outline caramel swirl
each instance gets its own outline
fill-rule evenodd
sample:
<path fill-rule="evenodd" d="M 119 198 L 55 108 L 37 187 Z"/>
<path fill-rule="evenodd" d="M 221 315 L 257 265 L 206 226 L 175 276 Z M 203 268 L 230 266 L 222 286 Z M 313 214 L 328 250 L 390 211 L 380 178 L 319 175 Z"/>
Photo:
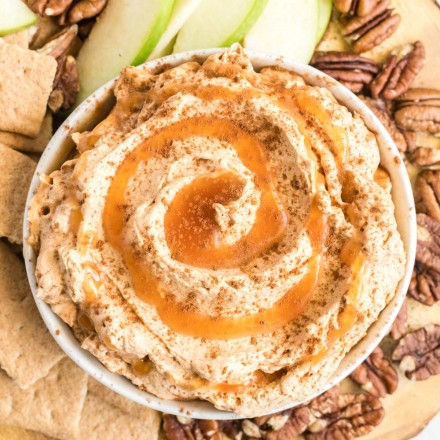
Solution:
<path fill-rule="evenodd" d="M 216 240 L 219 230 L 214 204 L 219 203 L 225 205 L 239 197 L 243 185 L 238 176 L 226 172 L 196 179 L 177 193 L 165 215 L 165 231 L 167 244 L 174 259 L 188 265 L 213 270 L 239 267 L 247 264 L 281 241 L 288 220 L 286 212 L 277 200 L 265 152 L 266 146 L 239 126 L 228 120 L 203 117 L 180 121 L 159 131 L 132 151 L 117 170 L 109 190 L 104 212 L 104 228 L 108 241 L 121 253 L 131 275 L 136 293 L 142 299 L 155 307 L 162 321 L 175 331 L 189 336 L 219 339 L 228 339 L 249 336 L 274 331 L 286 325 L 303 311 L 317 286 L 326 234 L 325 215 L 318 209 L 316 192 L 318 183 L 324 185 L 324 177 L 317 172 L 316 159 L 307 131 L 306 117 L 314 117 L 321 124 L 335 151 L 339 170 L 343 167 L 346 140 L 343 131 L 331 124 L 331 118 L 317 100 L 299 90 L 292 93 L 276 92 L 273 100 L 295 117 L 306 144 L 307 151 L 313 167 L 312 180 L 313 194 L 309 217 L 304 226 L 312 245 L 313 255 L 308 261 L 304 277 L 269 309 L 248 316 L 232 318 L 214 317 L 187 310 L 185 306 L 176 302 L 172 296 L 161 288 L 161 284 L 150 267 L 139 262 L 135 248 L 124 239 L 124 230 L 127 226 L 124 195 L 129 182 L 133 178 L 139 163 L 157 155 L 166 155 L 173 141 L 199 136 L 226 140 L 232 144 L 244 166 L 254 174 L 256 187 L 261 191 L 260 205 L 257 211 L 255 223 L 249 233 L 231 245 L 218 245 Z M 244 93 L 211 86 L 205 89 L 190 89 L 197 97 L 206 100 L 239 98 L 257 96 L 263 92 L 254 89 L 248 90 Z M 159 98 L 160 103 L 172 93 L 166 89 Z M 357 309 L 352 305 L 350 313 L 354 324 Z"/>
<path fill-rule="evenodd" d="M 218 226 L 214 220 L 213 203 L 226 203 L 237 198 L 236 191 L 241 182 L 231 175 L 225 174 L 214 177 L 199 178 L 180 191 L 169 207 L 165 219 L 165 225 L 167 240 L 173 256 L 184 263 L 212 269 L 236 267 L 247 263 L 281 240 L 288 219 L 284 209 L 277 201 L 264 153 L 265 147 L 237 125 L 229 121 L 210 118 L 194 118 L 167 127 L 141 144 L 126 158 L 117 171 L 109 189 L 103 217 L 106 236 L 109 242 L 121 253 L 132 277 L 135 290 L 142 299 L 155 307 L 162 321 L 176 332 L 197 337 L 224 339 L 243 337 L 276 330 L 289 323 L 303 311 L 317 284 L 322 249 L 325 239 L 325 220 L 313 197 L 309 217 L 305 227 L 310 234 L 314 254 L 307 264 L 306 274 L 297 285 L 292 288 L 271 308 L 249 316 L 234 318 L 212 317 L 188 310 L 172 300 L 170 295 L 162 291 L 159 280 L 155 277 L 150 267 L 139 262 L 134 248 L 124 240 L 124 230 L 126 223 L 124 194 L 129 181 L 134 174 L 140 161 L 146 161 L 154 155 L 165 154 L 171 140 L 182 139 L 192 136 L 219 137 L 227 138 L 236 150 L 241 161 L 254 173 L 255 183 L 262 193 L 255 223 L 247 235 L 231 246 L 215 246 L 215 236 Z"/>

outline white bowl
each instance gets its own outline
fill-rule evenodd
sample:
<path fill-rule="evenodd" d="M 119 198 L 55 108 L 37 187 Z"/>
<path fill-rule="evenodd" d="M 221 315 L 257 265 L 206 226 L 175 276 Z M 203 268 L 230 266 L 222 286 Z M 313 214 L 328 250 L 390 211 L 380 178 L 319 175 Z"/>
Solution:
<path fill-rule="evenodd" d="M 53 312 L 49 306 L 36 296 L 36 281 L 35 274 L 36 256 L 32 248 L 27 244 L 28 230 L 28 210 L 30 201 L 39 183 L 40 173 L 48 174 L 60 167 L 73 148 L 73 143 L 70 137 L 71 133 L 90 129 L 106 116 L 114 103 L 112 91 L 114 79 L 98 90 L 87 99 L 69 116 L 50 141 L 39 162 L 32 180 L 26 204 L 24 223 L 24 254 L 27 272 L 30 284 L 36 303 L 46 325 L 61 348 L 75 363 L 97 380 L 114 391 L 133 401 L 160 411 L 177 415 L 182 414 L 196 418 L 207 419 L 225 419 L 242 418 L 235 413 L 218 410 L 211 404 L 205 401 L 167 401 L 139 389 L 127 379 L 110 372 L 90 353 L 82 349 L 67 325 Z M 365 337 L 344 357 L 337 370 L 328 382 L 313 396 L 308 396 L 308 400 L 325 391 L 350 374 L 372 351 L 387 333 L 401 306 L 407 291 L 415 258 L 416 238 L 416 226 L 414 202 L 410 183 L 406 169 L 397 149 L 388 133 L 371 111 L 353 94 L 346 88 L 333 79 L 311 67 L 282 58 L 253 51 L 247 51 L 256 70 L 268 65 L 276 65 L 300 74 L 311 85 L 323 86 L 330 90 L 337 99 L 349 109 L 361 115 L 369 129 L 376 134 L 380 147 L 381 165 L 390 173 L 392 184 L 392 195 L 395 206 L 395 214 L 399 231 L 402 237 L 407 258 L 405 274 L 398 286 L 395 296 L 381 313 L 378 319 L 369 329 Z M 142 67 L 157 70 L 173 67 L 189 61 L 203 62 L 208 56 L 222 51 L 224 49 L 207 49 L 173 55 L 145 63 Z M 273 411 L 279 411 L 306 402 L 294 401 Z"/>

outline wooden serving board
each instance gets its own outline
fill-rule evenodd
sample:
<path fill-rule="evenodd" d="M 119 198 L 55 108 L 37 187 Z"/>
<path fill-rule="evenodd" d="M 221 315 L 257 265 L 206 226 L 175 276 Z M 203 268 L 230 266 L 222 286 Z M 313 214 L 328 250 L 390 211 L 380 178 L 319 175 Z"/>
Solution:
<path fill-rule="evenodd" d="M 364 54 L 378 62 L 382 62 L 394 49 L 406 44 L 419 40 L 424 43 L 427 54 L 427 61 L 424 68 L 415 81 L 415 86 L 423 87 L 440 88 L 440 8 L 435 4 L 435 0 L 393 0 L 392 5 L 401 16 L 402 21 L 396 33 L 378 47 Z M 440 410 L 440 375 L 432 377 L 425 381 L 414 382 L 409 380 L 401 374 L 399 385 L 394 394 L 386 397 L 383 401 L 386 414 L 383 422 L 370 434 L 361 439 L 366 440 L 403 440 L 410 439 L 422 430 L 426 425 Z M 429 308 L 409 298 L 408 308 L 409 322 L 409 329 L 413 330 L 424 326 L 429 323 L 440 324 L 440 302 Z M 332 23 L 319 47 L 320 50 L 347 50 L 348 46 L 342 37 L 337 23 Z M 51 440 L 47 436 L 17 428 L 0 425 L 0 440 Z M 351 381 L 345 380 L 342 384 L 343 390 L 351 391 L 355 387 Z"/>

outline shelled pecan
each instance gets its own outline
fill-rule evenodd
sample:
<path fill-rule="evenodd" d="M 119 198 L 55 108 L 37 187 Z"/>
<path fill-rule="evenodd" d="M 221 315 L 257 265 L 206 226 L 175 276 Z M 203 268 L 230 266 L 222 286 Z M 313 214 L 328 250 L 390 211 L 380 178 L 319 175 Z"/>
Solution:
<path fill-rule="evenodd" d="M 417 222 L 418 226 L 417 233 L 418 238 L 416 254 L 416 260 L 408 292 L 413 298 L 426 305 L 431 305 L 440 300 L 440 223 L 425 214 L 421 213 L 417 215 Z"/>
<path fill-rule="evenodd" d="M 356 54 L 345 52 L 332 51 L 324 52 L 316 51 L 311 61 L 311 65 L 339 81 L 353 92 L 358 93 L 363 89 L 364 85 L 368 85 L 378 71 L 378 67 L 374 61 Z"/>
<path fill-rule="evenodd" d="M 266 422 L 264 428 L 266 428 L 265 440 L 288 440 L 296 437 L 304 432 L 307 428 L 311 420 L 311 416 L 309 408 L 302 406 L 304 407 L 298 407 L 283 413 L 272 415 Z"/>
<path fill-rule="evenodd" d="M 106 6 L 108 0 L 27 0 L 28 5 L 33 11 L 41 16 L 57 17 L 60 25 L 74 24 L 98 16 Z"/>
<path fill-rule="evenodd" d="M 27 3 L 30 9 L 36 13 L 42 16 L 56 16 L 61 15 L 64 11 L 68 9 L 72 3 L 73 0 L 27 0 Z"/>
<path fill-rule="evenodd" d="M 405 334 L 407 330 L 407 322 L 408 318 L 407 301 L 405 297 L 404 302 L 391 327 L 390 335 L 392 339 L 397 340 L 401 338 Z"/>
<path fill-rule="evenodd" d="M 337 10 L 342 13 L 346 13 L 355 15 L 360 16 L 364 16 L 370 13 L 378 4 L 382 0 L 334 0 L 334 5 Z"/>
<path fill-rule="evenodd" d="M 384 397 L 388 394 L 392 394 L 397 389 L 398 381 L 398 376 L 397 372 L 390 361 L 384 356 L 384 352 L 380 347 L 376 347 L 369 357 L 351 373 L 350 377 L 354 381 L 370 394 L 377 397 Z"/>
<path fill-rule="evenodd" d="M 377 117 L 384 126 L 388 132 L 391 136 L 397 147 L 400 152 L 405 152 L 408 148 L 406 138 L 396 125 L 394 121 L 391 116 L 391 112 L 386 102 L 380 99 L 374 99 L 361 95 L 360 98 L 372 111 Z"/>
<path fill-rule="evenodd" d="M 79 81 L 77 67 L 75 58 L 69 54 L 72 52 L 72 47 L 75 43 L 75 39 L 77 35 L 78 29 L 78 25 L 72 25 L 64 29 L 59 33 L 54 36 L 42 47 L 37 51 L 41 53 L 52 56 L 57 60 L 58 66 L 53 85 L 53 89 L 49 98 L 48 106 L 54 112 L 61 110 L 67 110 L 74 104 L 79 88 Z"/>
<path fill-rule="evenodd" d="M 80 88 L 76 61 L 74 57 L 69 55 L 61 57 L 57 60 L 58 64 L 57 72 L 54 80 L 53 89 L 49 98 L 48 106 L 54 113 L 62 109 L 67 110 L 73 106 Z"/>
<path fill-rule="evenodd" d="M 440 374 L 440 325 L 427 325 L 426 327 L 419 329 L 408 334 L 401 339 L 392 354 L 392 360 L 401 362 L 399 366 L 405 373 L 408 378 L 414 380 L 424 380 L 428 378 L 432 375 Z"/>
<path fill-rule="evenodd" d="M 411 152 L 410 157 L 411 162 L 415 165 L 422 168 L 433 169 L 440 169 L 440 150 L 438 149 L 428 147 L 418 146 Z"/>
<path fill-rule="evenodd" d="M 239 421 L 227 420 L 223 421 L 211 420 L 200 420 L 179 416 L 164 414 L 163 417 L 163 430 L 167 439 L 170 440 L 195 440 L 199 439 L 220 440 L 226 438 L 236 439 L 238 435 L 243 436 L 243 432 Z"/>
<path fill-rule="evenodd" d="M 373 396 L 365 394 L 354 394 L 332 395 L 328 398 L 325 397 L 328 392 L 316 398 L 323 402 L 322 405 L 313 402 L 309 405 L 316 420 L 312 423 L 304 434 L 306 440 L 316 440 L 339 439 L 350 440 L 367 434 L 373 430 L 382 420 L 384 416 L 384 411 L 381 403 L 379 399 Z"/>
<path fill-rule="evenodd" d="M 348 40 L 352 42 L 352 47 L 355 52 L 360 53 L 365 52 L 377 46 L 392 35 L 399 26 L 401 18 L 399 14 L 395 14 L 393 10 L 388 7 L 390 4 L 389 0 L 380 0 L 371 11 L 370 13 L 364 16 L 344 17 L 341 20 L 343 34 Z"/>
<path fill-rule="evenodd" d="M 70 48 L 74 42 L 74 40 L 78 33 L 78 25 L 73 25 L 63 29 L 58 33 L 53 36 L 47 41 L 45 45 L 37 50 L 40 53 L 51 56 L 57 59 L 67 54 Z"/>
<path fill-rule="evenodd" d="M 417 177 L 414 189 L 414 193 L 416 208 L 417 212 L 426 214 L 440 223 L 440 171 L 427 171 L 427 170 L 420 173 Z"/>
<path fill-rule="evenodd" d="M 411 152 L 414 151 L 417 146 L 417 133 L 413 131 L 407 130 L 403 130 L 401 131 L 405 139 L 407 147 L 407 152 Z M 393 121 L 395 121 L 394 118 L 394 114 L 393 117 Z M 396 126 L 398 125 L 395 122 Z"/>
<path fill-rule="evenodd" d="M 409 90 L 395 100 L 396 104 L 396 110 L 394 116 L 397 123 L 403 129 L 418 131 L 426 131 L 435 134 L 440 133 L 440 90 L 423 88 L 414 88 Z"/>
<path fill-rule="evenodd" d="M 106 5 L 108 0 L 80 0 L 74 2 L 72 6 L 69 10 L 67 16 L 66 23 L 71 24 L 80 23 L 78 22 L 95 17 L 100 14 Z"/>
<path fill-rule="evenodd" d="M 393 53 L 385 63 L 379 73 L 370 84 L 370 90 L 373 97 L 376 98 L 380 97 L 384 99 L 391 100 L 403 94 L 409 89 L 417 75 L 423 67 L 425 63 L 425 49 L 422 42 L 418 41 L 411 45 L 406 45 L 400 49 L 397 53 Z"/>

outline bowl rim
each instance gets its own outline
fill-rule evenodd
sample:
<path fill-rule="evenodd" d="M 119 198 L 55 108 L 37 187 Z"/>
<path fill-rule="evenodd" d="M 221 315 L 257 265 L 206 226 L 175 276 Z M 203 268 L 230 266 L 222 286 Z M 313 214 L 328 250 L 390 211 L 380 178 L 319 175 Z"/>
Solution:
<path fill-rule="evenodd" d="M 40 182 L 39 177 L 41 173 L 47 174 L 58 168 L 65 160 L 72 148 L 66 148 L 66 144 L 73 144 L 70 138 L 71 133 L 81 129 L 84 124 L 99 118 L 111 104 L 116 77 L 99 88 L 76 108 L 58 129 L 48 144 L 39 161 L 32 179 L 25 206 L 23 229 L 23 252 L 27 275 L 34 299 L 44 322 L 57 343 L 70 359 L 100 383 L 127 398 L 150 408 L 167 413 L 202 419 L 239 419 L 244 417 L 236 413 L 215 408 L 210 402 L 198 400 L 185 401 L 161 399 L 146 391 L 142 391 L 126 378 L 111 372 L 90 353 L 80 347 L 80 343 L 74 337 L 70 327 L 59 318 L 44 301 L 35 295 L 37 288 L 35 275 L 36 255 L 29 243 L 28 214 L 30 202 Z M 395 295 L 380 314 L 378 318 L 369 328 L 365 336 L 346 354 L 333 375 L 317 392 L 301 401 L 295 401 L 273 409 L 271 414 L 306 402 L 332 387 L 350 374 L 369 355 L 388 332 L 404 300 L 408 288 L 415 259 L 416 243 L 416 221 L 414 201 L 410 182 L 406 168 L 390 135 L 369 108 L 355 95 L 331 77 L 306 64 L 299 63 L 284 57 L 246 49 L 245 53 L 249 56 L 255 69 L 275 65 L 297 73 L 303 77 L 308 84 L 325 87 L 344 105 L 352 112 L 358 113 L 378 139 L 381 163 L 391 175 L 393 200 L 395 207 L 395 215 L 405 248 L 406 258 L 405 272 L 396 289 Z M 203 62 L 208 56 L 225 51 L 225 48 L 196 50 L 172 55 L 146 62 L 137 68 L 156 70 L 171 68 L 189 61 Z"/>

